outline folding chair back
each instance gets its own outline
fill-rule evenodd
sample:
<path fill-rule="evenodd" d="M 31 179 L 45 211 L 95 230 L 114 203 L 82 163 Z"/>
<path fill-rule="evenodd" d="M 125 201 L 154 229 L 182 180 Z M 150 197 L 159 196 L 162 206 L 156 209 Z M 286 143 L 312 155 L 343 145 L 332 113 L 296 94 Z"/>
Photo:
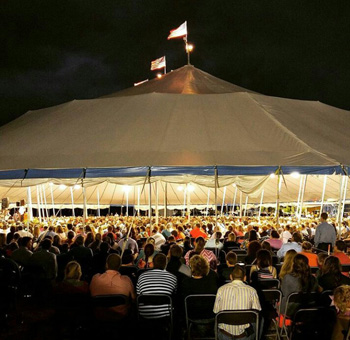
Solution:
<path fill-rule="evenodd" d="M 99 321 L 106 321 L 106 322 L 110 321 L 123 319 L 125 315 L 118 312 L 113 308 L 116 307 L 128 304 L 129 300 L 127 296 L 120 294 L 110 294 L 108 295 L 98 295 L 92 297 L 92 303 L 94 310 L 95 319 Z"/>
<path fill-rule="evenodd" d="M 278 321 L 280 316 L 280 308 L 282 296 L 282 292 L 278 289 L 265 289 L 261 291 L 263 296 L 262 307 L 263 311 L 269 314 L 270 318 L 265 317 L 265 322 L 270 320 L 274 327 L 273 329 L 269 328 L 265 334 L 266 337 L 274 336 L 278 339 L 280 339 L 279 330 L 279 325 Z M 277 318 L 274 317 L 277 315 Z"/>
<path fill-rule="evenodd" d="M 280 287 L 280 281 L 277 279 L 261 279 L 260 278 L 259 283 L 262 289 L 279 289 Z"/>
<path fill-rule="evenodd" d="M 215 339 L 218 339 L 219 324 L 238 325 L 250 324 L 254 323 L 256 324 L 255 335 L 255 339 L 258 340 L 259 336 L 259 315 L 258 311 L 254 310 L 229 310 L 223 311 L 218 313 L 215 318 Z"/>
<path fill-rule="evenodd" d="M 324 340 L 332 338 L 332 333 L 334 326 L 336 322 L 336 312 L 334 308 L 327 308 L 321 307 L 319 308 L 315 308 L 299 309 L 296 313 L 293 320 L 291 333 L 290 338 L 291 340 L 312 339 Z"/>

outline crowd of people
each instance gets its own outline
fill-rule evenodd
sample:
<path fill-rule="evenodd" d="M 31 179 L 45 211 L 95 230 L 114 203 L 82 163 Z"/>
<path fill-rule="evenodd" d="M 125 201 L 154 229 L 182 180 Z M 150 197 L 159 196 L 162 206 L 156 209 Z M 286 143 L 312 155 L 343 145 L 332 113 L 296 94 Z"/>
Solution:
<path fill-rule="evenodd" d="M 40 279 L 39 296 L 51 297 L 64 296 L 95 296 L 121 294 L 127 297 L 125 304 L 113 307 L 113 313 L 117 319 L 130 318 L 134 313 L 137 296 L 151 294 L 164 294 L 172 297 L 176 313 L 177 331 L 184 329 L 184 301 L 186 297 L 195 294 L 216 294 L 213 312 L 217 313 L 224 310 L 249 309 L 259 310 L 263 321 L 261 331 L 262 337 L 271 325 L 271 319 L 277 316 L 267 311 L 261 292 L 266 288 L 280 288 L 282 292 L 282 301 L 279 307 L 285 318 L 292 318 L 295 312 L 295 305 L 286 310 L 287 299 L 290 294 L 296 292 L 315 292 L 330 291 L 331 299 L 326 301 L 327 307 L 336 309 L 338 317 L 334 328 L 333 339 L 342 339 L 350 321 L 350 281 L 349 272 L 342 269 L 344 265 L 350 265 L 350 258 L 347 252 L 350 230 L 347 220 L 339 227 L 324 212 L 319 219 L 304 220 L 301 224 L 283 218 L 277 225 L 273 218 L 239 218 L 232 216 L 219 216 L 216 222 L 214 217 L 193 216 L 190 220 L 183 217 L 159 218 L 158 223 L 145 217 L 127 217 L 119 216 L 91 217 L 84 221 L 79 217 L 49 219 L 44 222 L 36 220 L 26 224 L 9 219 L 0 223 L 1 267 L 12 265 L 12 272 L 18 272 L 18 278 L 33 277 Z M 254 325 L 235 326 L 219 324 L 219 339 L 251 339 L 255 332 Z M 157 306 L 140 305 L 136 312 L 146 319 L 157 319 L 169 316 L 169 306 L 164 304 Z M 266 286 L 266 282 L 274 282 L 274 286 Z"/>

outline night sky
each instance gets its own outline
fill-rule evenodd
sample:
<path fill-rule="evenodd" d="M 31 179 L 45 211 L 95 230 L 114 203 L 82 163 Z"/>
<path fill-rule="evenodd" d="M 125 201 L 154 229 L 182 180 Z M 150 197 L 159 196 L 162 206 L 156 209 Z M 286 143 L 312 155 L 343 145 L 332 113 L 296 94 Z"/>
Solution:
<path fill-rule="evenodd" d="M 194 66 L 230 82 L 267 95 L 320 101 L 341 108 L 350 110 L 350 0 L 315 1 L 311 0 L 223 0 L 202 1 L 186 0 L 113 0 L 2 0 L 0 6 L 0 35 L 1 39 L 0 60 L 0 125 L 7 123 L 27 111 L 54 105 L 75 99 L 84 99 L 97 97 L 129 87 L 135 82 L 154 77 L 156 72 L 150 72 L 150 61 L 166 54 L 168 70 L 179 68 L 187 62 L 182 39 L 167 40 L 168 32 L 187 20 L 189 41 L 196 45 L 190 60 Z"/>

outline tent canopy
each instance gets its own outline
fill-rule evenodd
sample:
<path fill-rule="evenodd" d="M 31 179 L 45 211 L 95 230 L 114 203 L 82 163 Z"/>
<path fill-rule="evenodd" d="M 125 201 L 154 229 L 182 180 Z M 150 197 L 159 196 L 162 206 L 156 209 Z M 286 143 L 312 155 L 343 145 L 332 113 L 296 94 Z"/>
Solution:
<path fill-rule="evenodd" d="M 215 186 L 214 175 L 217 170 L 220 187 L 238 182 L 237 175 L 249 188 L 244 193 L 257 196 L 267 182 L 268 175 L 281 168 L 285 175 L 295 171 L 306 174 L 325 174 L 342 173 L 350 163 L 350 135 L 343 133 L 350 129 L 350 113 L 318 102 L 278 98 L 255 93 L 212 76 L 200 70 L 188 65 L 167 74 L 162 77 L 102 98 L 87 100 L 76 100 L 57 106 L 29 112 L 0 128 L 0 184 L 4 187 L 30 186 L 56 179 L 71 185 L 83 179 L 86 185 L 105 182 L 138 185 L 142 184 L 147 176 L 172 183 L 185 183 L 192 182 L 211 188 Z M 252 175 L 257 177 L 249 181 L 243 175 Z"/>

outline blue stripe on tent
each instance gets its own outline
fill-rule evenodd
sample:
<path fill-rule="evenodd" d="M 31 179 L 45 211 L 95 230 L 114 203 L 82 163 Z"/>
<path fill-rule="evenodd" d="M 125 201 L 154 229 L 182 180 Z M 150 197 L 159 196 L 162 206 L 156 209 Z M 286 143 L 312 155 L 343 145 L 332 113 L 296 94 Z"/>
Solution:
<path fill-rule="evenodd" d="M 257 176 L 268 175 L 272 173 L 275 173 L 278 168 L 277 166 L 262 166 L 258 167 L 248 166 L 237 166 L 239 167 L 231 166 L 219 166 L 217 167 L 218 171 L 218 175 L 224 176 L 225 175 L 229 176 L 230 175 L 234 176 L 241 175 L 253 175 Z"/>
<path fill-rule="evenodd" d="M 80 169 L 29 169 L 26 178 L 34 179 L 35 178 L 82 178 L 84 173 L 84 169 L 78 168 Z"/>
<path fill-rule="evenodd" d="M 154 166 L 155 167 L 151 167 L 151 176 L 166 176 L 187 175 L 203 175 L 214 176 L 215 172 L 214 166 L 208 167 L 178 167 Z"/>
<path fill-rule="evenodd" d="M 341 166 L 318 167 L 313 166 L 283 166 L 282 169 L 283 174 L 287 175 L 293 173 L 293 172 L 297 172 L 301 174 L 309 174 L 322 175 L 343 174 L 343 172 Z"/>
<path fill-rule="evenodd" d="M 16 170 L 12 170 L 0 171 L 0 180 L 16 180 L 16 179 L 20 180 L 24 178 L 25 176 L 25 169 L 20 169 Z"/>
<path fill-rule="evenodd" d="M 139 177 L 139 176 L 143 177 L 147 175 L 149 167 L 128 167 L 126 168 L 87 168 L 86 171 L 86 178 L 117 177 Z"/>

